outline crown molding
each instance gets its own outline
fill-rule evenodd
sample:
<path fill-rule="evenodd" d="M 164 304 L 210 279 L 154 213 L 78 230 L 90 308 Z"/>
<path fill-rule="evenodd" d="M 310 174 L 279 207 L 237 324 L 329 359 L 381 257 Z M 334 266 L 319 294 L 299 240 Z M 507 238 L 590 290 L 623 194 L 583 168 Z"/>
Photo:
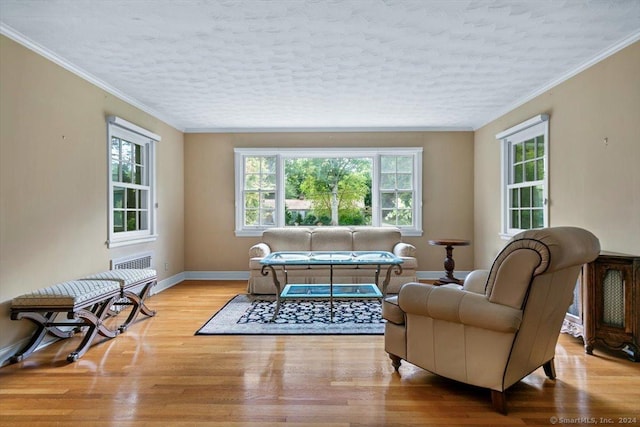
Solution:
<path fill-rule="evenodd" d="M 266 127 L 260 128 L 245 128 L 241 127 L 235 128 L 188 128 L 184 129 L 184 133 L 297 133 L 318 133 L 322 132 L 324 133 L 371 132 L 473 132 L 473 127 L 463 127 L 308 127 L 310 128 L 302 127 L 278 127 L 270 128 Z"/>

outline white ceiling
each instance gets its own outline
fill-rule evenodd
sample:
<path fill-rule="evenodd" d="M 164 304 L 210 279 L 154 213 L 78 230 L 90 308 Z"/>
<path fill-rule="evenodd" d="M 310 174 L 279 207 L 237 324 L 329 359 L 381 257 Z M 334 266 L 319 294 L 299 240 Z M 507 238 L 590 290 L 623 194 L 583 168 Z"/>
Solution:
<path fill-rule="evenodd" d="M 489 0 L 216 0 L 0 0 L 0 31 L 183 131 L 202 131 L 312 129 L 475 129 L 608 55 L 640 39 L 640 0 L 547 0 L 525 1 Z"/>

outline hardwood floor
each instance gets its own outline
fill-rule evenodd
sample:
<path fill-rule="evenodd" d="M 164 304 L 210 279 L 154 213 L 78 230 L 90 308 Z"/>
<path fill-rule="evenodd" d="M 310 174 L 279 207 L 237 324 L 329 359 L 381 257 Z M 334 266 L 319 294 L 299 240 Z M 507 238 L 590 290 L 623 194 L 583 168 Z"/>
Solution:
<path fill-rule="evenodd" d="M 640 425 L 640 365 L 599 349 L 591 356 L 585 355 L 581 341 L 562 334 L 557 348 L 556 367 L 558 379 L 550 382 L 540 368 L 511 388 L 508 394 L 508 416 L 492 412 L 489 392 L 441 378 L 404 362 L 396 374 L 384 350 L 382 336 L 194 336 L 195 331 L 234 295 L 246 291 L 244 282 L 191 281 L 182 283 L 151 298 L 148 304 L 159 312 L 155 318 L 142 317 L 123 334 L 114 339 L 97 343 L 76 363 L 66 363 L 66 355 L 76 347 L 79 337 L 61 341 L 35 353 L 23 362 L 0 368 L 0 425 L 145 425 L 276 426 L 284 424 L 304 426 L 451 426 L 550 425 L 555 421 L 559 424 L 579 425 L 591 418 L 601 424 L 605 418 L 619 425 L 623 416 Z"/>

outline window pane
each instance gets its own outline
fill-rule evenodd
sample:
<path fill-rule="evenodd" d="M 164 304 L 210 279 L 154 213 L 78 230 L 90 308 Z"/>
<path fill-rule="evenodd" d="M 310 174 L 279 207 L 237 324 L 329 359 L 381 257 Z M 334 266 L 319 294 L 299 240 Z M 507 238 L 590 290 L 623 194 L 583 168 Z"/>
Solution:
<path fill-rule="evenodd" d="M 275 223 L 275 211 L 272 209 L 268 209 L 270 210 L 266 210 L 262 211 L 261 224 L 264 225 L 274 225 Z"/>
<path fill-rule="evenodd" d="M 133 149 L 134 144 L 128 141 L 122 140 L 121 146 L 122 150 L 122 156 L 121 158 L 123 162 L 126 162 L 131 163 L 132 159 L 132 155 Z"/>
<path fill-rule="evenodd" d="M 519 211 L 517 210 L 512 210 L 511 213 L 511 221 L 510 228 L 514 228 L 519 229 L 520 227 L 519 215 Z"/>
<path fill-rule="evenodd" d="M 245 208 L 248 209 L 254 209 L 259 207 L 259 193 L 257 192 L 246 192 L 245 195 Z"/>
<path fill-rule="evenodd" d="M 396 171 L 396 158 L 393 156 L 381 156 L 381 172 L 384 173 L 395 173 Z"/>
<path fill-rule="evenodd" d="M 516 164 L 514 168 L 514 172 L 513 183 L 519 183 L 523 182 L 523 164 Z"/>
<path fill-rule="evenodd" d="M 531 227 L 531 217 L 530 210 L 526 209 L 521 211 L 520 222 L 521 220 L 520 228 L 523 229 L 530 229 Z"/>
<path fill-rule="evenodd" d="M 141 164 L 143 159 L 142 158 L 142 146 L 138 144 L 135 144 L 134 157 L 132 160 L 134 163 Z"/>
<path fill-rule="evenodd" d="M 533 225 L 532 223 L 533 228 L 542 228 L 544 225 L 543 214 L 543 210 L 541 209 L 537 209 L 533 210 Z"/>
<path fill-rule="evenodd" d="M 539 157 L 543 157 L 545 153 L 544 152 L 544 136 L 540 136 L 536 137 L 536 147 L 537 145 L 536 152 L 536 156 Z"/>
<path fill-rule="evenodd" d="M 412 206 L 413 197 L 413 193 L 411 192 L 398 192 L 397 196 L 398 198 L 398 208 L 411 208 Z"/>
<path fill-rule="evenodd" d="M 134 189 L 127 189 L 127 206 L 126 204 L 127 209 L 133 209 L 138 208 L 137 199 L 137 191 Z"/>
<path fill-rule="evenodd" d="M 397 172 L 400 173 L 407 173 L 412 174 L 413 172 L 413 158 L 408 156 L 400 156 L 398 157 L 397 158 Z"/>
<path fill-rule="evenodd" d="M 381 174 L 381 177 L 380 188 L 384 190 L 396 189 L 396 175 L 394 174 Z"/>
<path fill-rule="evenodd" d="M 139 185 L 143 185 L 143 179 L 142 181 L 143 174 L 143 170 L 142 166 L 137 166 L 136 165 L 135 170 L 134 182 Z"/>
<path fill-rule="evenodd" d="M 398 214 L 397 225 L 406 226 L 412 225 L 413 221 L 412 220 L 412 210 L 408 209 L 403 209 L 398 211 Z"/>
<path fill-rule="evenodd" d="M 112 159 L 120 161 L 120 139 L 115 137 L 113 137 L 111 141 L 111 155 Z"/>
<path fill-rule="evenodd" d="M 519 202 L 520 198 L 519 193 L 519 189 L 517 188 L 513 188 L 515 189 L 511 189 L 511 204 L 510 204 L 512 208 L 516 208 L 520 206 Z"/>
<path fill-rule="evenodd" d="M 112 181 L 119 182 L 120 180 L 120 165 L 118 161 L 112 160 L 111 166 L 112 180 Z"/>
<path fill-rule="evenodd" d="M 245 160 L 245 172 L 246 174 L 255 173 L 259 173 L 260 171 L 261 158 L 259 157 L 246 157 Z"/>
<path fill-rule="evenodd" d="M 126 227 L 127 231 L 134 231 L 138 230 L 137 221 L 137 213 L 134 211 L 127 211 L 126 215 L 127 217 L 127 223 Z"/>
<path fill-rule="evenodd" d="M 148 228 L 148 210 L 138 211 L 138 219 L 139 229 L 142 230 L 147 230 Z"/>
<path fill-rule="evenodd" d="M 514 155 L 515 160 L 514 163 L 522 162 L 523 160 L 523 144 L 521 143 L 519 143 L 514 145 L 515 153 L 515 157 Z"/>
<path fill-rule="evenodd" d="M 544 178 L 544 160 L 542 159 L 538 159 L 536 162 L 536 170 L 537 168 L 536 176 L 536 180 L 543 180 Z"/>
<path fill-rule="evenodd" d="M 267 175 L 263 175 L 262 184 L 262 189 L 265 190 L 272 190 L 276 188 L 276 175 L 274 174 L 269 174 Z"/>
<path fill-rule="evenodd" d="M 132 175 L 131 164 L 127 163 L 123 163 L 122 166 L 122 181 L 120 182 L 127 183 L 132 183 Z"/>
<path fill-rule="evenodd" d="M 394 210 L 387 210 L 383 209 L 382 212 L 382 224 L 385 225 L 396 225 L 396 211 Z"/>
<path fill-rule="evenodd" d="M 255 226 L 259 225 L 258 220 L 258 212 L 260 212 L 256 209 L 246 209 L 245 212 L 245 225 L 251 226 Z"/>
<path fill-rule="evenodd" d="M 276 158 L 273 156 L 269 156 L 267 157 L 263 157 L 262 164 L 262 173 L 275 174 L 276 170 Z"/>
<path fill-rule="evenodd" d="M 535 165 L 536 165 L 535 161 L 530 161 L 525 163 L 525 174 L 526 174 L 525 179 L 528 183 L 535 180 Z"/>
<path fill-rule="evenodd" d="M 535 148 L 536 148 L 534 139 L 530 139 L 530 140 L 525 141 L 525 156 L 524 160 L 531 160 L 535 158 Z"/>
<path fill-rule="evenodd" d="M 395 193 L 381 193 L 381 207 L 384 209 L 395 208 L 396 206 L 396 197 Z"/>
<path fill-rule="evenodd" d="M 400 189 L 412 189 L 412 175 L 410 174 L 398 174 L 397 177 L 397 188 Z"/>
<path fill-rule="evenodd" d="M 124 207 L 124 199 L 125 189 L 121 187 L 114 187 L 113 192 L 113 202 L 114 208 L 119 209 L 123 209 Z"/>
<path fill-rule="evenodd" d="M 531 188 L 529 187 L 522 187 L 520 193 L 521 197 L 520 198 L 520 203 L 521 207 L 530 207 L 531 205 Z"/>
<path fill-rule="evenodd" d="M 535 207 L 543 207 L 543 190 L 542 186 L 535 186 L 533 189 L 533 202 L 532 206 Z"/>
<path fill-rule="evenodd" d="M 116 232 L 120 232 L 124 231 L 124 212 L 122 211 L 114 211 L 113 215 L 114 217 L 114 224 L 113 231 Z"/>
<path fill-rule="evenodd" d="M 260 187 L 260 175 L 256 174 L 249 174 L 245 176 L 245 188 L 248 190 L 258 190 Z"/>

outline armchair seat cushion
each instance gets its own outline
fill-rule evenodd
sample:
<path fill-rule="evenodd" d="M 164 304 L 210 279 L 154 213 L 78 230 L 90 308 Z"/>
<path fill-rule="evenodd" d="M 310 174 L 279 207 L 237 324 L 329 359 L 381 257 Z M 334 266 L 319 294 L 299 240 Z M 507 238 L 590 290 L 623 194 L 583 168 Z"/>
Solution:
<path fill-rule="evenodd" d="M 382 315 L 384 319 L 395 324 L 399 325 L 403 325 L 405 321 L 405 314 L 403 310 L 399 308 L 398 300 L 398 296 L 394 295 L 384 299 L 382 305 Z"/>

